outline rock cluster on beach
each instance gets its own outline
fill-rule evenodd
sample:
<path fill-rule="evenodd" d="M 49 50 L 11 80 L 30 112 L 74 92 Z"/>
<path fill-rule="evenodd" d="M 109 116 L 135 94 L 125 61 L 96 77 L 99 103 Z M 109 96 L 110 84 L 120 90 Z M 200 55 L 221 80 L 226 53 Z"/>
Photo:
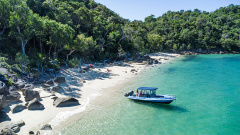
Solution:
<path fill-rule="evenodd" d="M 78 100 L 74 98 L 70 97 L 58 97 L 54 95 L 56 94 L 51 94 L 53 92 L 59 92 L 64 89 L 58 85 L 65 84 L 66 82 L 65 77 L 57 77 L 53 79 L 48 78 L 50 79 L 47 81 L 35 81 L 32 83 L 18 79 L 18 81 L 13 82 L 12 85 L 8 83 L 8 79 L 4 77 L 9 75 L 7 74 L 0 74 L 0 116 L 1 114 L 0 123 L 0 134 L 14 134 L 20 131 L 20 128 L 25 125 L 24 121 L 12 122 L 11 118 L 9 118 L 7 114 L 10 112 L 13 114 L 16 114 L 21 112 L 25 110 L 33 111 L 40 111 L 45 109 L 45 105 L 41 103 L 42 98 L 40 92 L 34 89 L 40 85 L 42 89 L 46 90 L 50 88 L 48 92 L 50 92 L 48 93 L 52 95 L 52 106 L 59 107 L 66 107 L 71 106 L 80 105 Z M 52 129 L 51 125 L 45 125 L 39 130 L 50 130 Z M 6 70 L 7 72 L 7 69 L 3 69 Z M 22 95 L 23 97 L 20 96 Z"/>
<path fill-rule="evenodd" d="M 159 57 L 158 54 L 152 54 L 154 55 L 139 56 L 135 58 L 125 58 L 120 61 L 114 61 L 107 63 L 96 63 L 90 66 L 86 64 L 76 69 L 68 69 L 64 68 L 60 70 L 56 76 L 42 76 L 41 78 L 29 81 L 30 80 L 16 79 L 11 86 L 8 82 L 8 79 L 4 77 L 4 75 L 8 76 L 9 72 L 7 74 L 0 74 L 0 112 L 1 116 L 0 121 L 0 131 L 4 133 L 18 133 L 21 127 L 23 128 L 30 124 L 24 126 L 16 124 L 8 123 L 4 123 L 7 121 L 11 122 L 21 119 L 21 116 L 25 114 L 31 114 L 31 117 L 38 117 L 39 114 L 42 118 L 42 112 L 48 117 L 49 110 L 55 110 L 51 117 L 52 118 L 58 113 L 58 109 L 62 109 L 81 105 L 79 102 L 82 95 L 82 88 L 84 87 L 83 93 L 88 96 L 97 91 L 94 89 L 101 89 L 103 82 L 100 82 L 106 79 L 110 82 L 106 83 L 110 85 L 120 82 L 117 80 L 124 76 L 137 75 L 140 70 L 145 68 L 148 65 L 154 66 L 154 64 L 160 64 L 164 61 L 171 59 L 166 55 Z M 51 130 L 55 127 L 53 127 L 44 123 L 35 122 L 39 124 L 46 124 L 41 127 L 38 127 L 38 134 L 44 130 Z M 36 130 L 25 129 L 25 134 L 27 130 L 28 134 L 32 134 L 37 133 Z M 23 121 L 29 121 L 25 123 L 27 123 L 31 120 L 25 116 L 24 117 Z M 118 79 L 114 80 L 109 80 L 113 77 L 118 77 Z M 94 82 L 92 80 L 99 80 L 98 84 Z M 11 117 L 13 116 L 20 116 L 19 119 L 16 119 L 19 117 Z M 3 122 L 5 126 L 1 125 Z M 41 118 L 37 120 L 41 121 Z M 119 73 L 121 75 L 119 78 Z"/>

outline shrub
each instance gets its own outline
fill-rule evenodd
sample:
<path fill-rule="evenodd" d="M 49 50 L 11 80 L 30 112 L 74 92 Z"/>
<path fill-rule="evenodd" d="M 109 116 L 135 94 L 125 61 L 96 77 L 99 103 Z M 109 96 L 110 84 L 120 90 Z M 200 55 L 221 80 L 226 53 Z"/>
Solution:
<path fill-rule="evenodd" d="M 74 58 L 70 60 L 68 64 L 70 68 L 71 67 L 72 68 L 77 66 L 81 63 L 80 62 L 78 59 Z"/>

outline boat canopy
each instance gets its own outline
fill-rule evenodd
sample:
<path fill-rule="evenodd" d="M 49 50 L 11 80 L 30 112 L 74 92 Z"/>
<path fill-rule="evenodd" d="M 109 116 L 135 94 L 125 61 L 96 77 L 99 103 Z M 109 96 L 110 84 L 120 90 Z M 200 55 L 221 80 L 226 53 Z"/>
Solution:
<path fill-rule="evenodd" d="M 157 90 L 159 88 L 153 87 L 139 87 L 138 90 Z"/>

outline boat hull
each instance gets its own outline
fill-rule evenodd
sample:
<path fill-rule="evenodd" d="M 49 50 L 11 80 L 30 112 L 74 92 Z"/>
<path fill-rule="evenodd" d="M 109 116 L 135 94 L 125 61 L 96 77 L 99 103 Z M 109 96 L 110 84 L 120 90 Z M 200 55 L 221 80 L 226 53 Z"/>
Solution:
<path fill-rule="evenodd" d="M 175 97 L 167 98 L 151 98 L 143 97 L 129 96 L 128 99 L 139 101 L 147 102 L 158 103 L 169 104 L 176 99 Z"/>

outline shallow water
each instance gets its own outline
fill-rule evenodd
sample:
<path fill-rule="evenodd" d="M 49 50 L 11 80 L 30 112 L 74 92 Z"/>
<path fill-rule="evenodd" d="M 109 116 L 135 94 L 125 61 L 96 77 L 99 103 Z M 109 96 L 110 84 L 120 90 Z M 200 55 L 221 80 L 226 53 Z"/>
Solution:
<path fill-rule="evenodd" d="M 200 55 L 196 56 L 182 56 L 158 67 L 155 67 L 140 74 L 133 84 L 127 86 L 110 99 L 106 100 L 105 104 L 92 111 L 76 122 L 61 131 L 63 135 L 90 134 L 115 134 L 119 135 L 126 134 L 187 134 L 220 134 L 224 135 L 227 134 L 236 135 L 240 133 L 240 70 L 240 55 Z M 152 103 L 139 102 L 128 100 L 122 94 L 130 90 L 136 90 L 136 88 L 141 86 L 151 86 L 160 88 L 157 93 L 166 94 L 175 94 L 178 100 L 168 105 Z"/>

